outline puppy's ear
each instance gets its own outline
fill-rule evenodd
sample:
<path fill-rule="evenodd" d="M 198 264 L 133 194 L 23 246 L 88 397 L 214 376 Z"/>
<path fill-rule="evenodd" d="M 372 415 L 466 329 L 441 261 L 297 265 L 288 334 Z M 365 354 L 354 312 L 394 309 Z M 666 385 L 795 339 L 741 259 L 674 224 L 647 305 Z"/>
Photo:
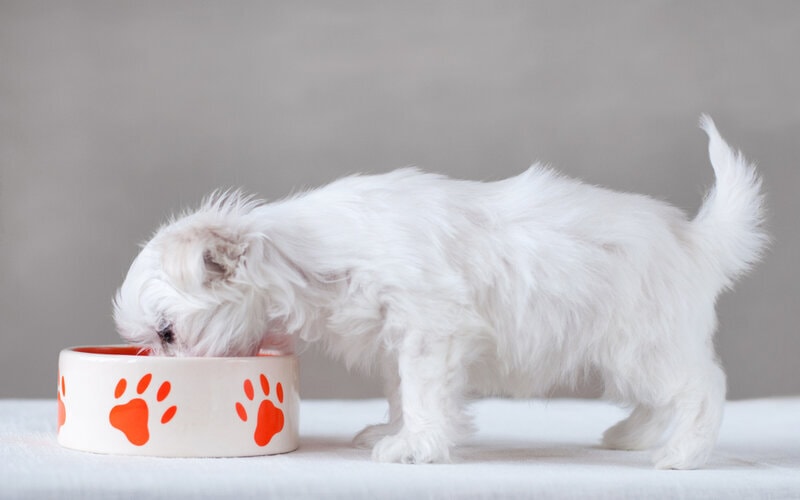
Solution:
<path fill-rule="evenodd" d="M 208 286 L 227 279 L 234 275 L 241 264 L 248 245 L 244 235 L 234 230 L 221 227 L 187 227 L 164 235 L 160 247 L 163 272 L 178 286 L 185 289 L 201 286 Z"/>
<path fill-rule="evenodd" d="M 209 231 L 208 236 L 203 254 L 203 260 L 205 271 L 205 283 L 230 277 L 235 271 L 239 264 L 247 246 L 240 236 L 236 235 L 225 235 L 215 231 Z"/>

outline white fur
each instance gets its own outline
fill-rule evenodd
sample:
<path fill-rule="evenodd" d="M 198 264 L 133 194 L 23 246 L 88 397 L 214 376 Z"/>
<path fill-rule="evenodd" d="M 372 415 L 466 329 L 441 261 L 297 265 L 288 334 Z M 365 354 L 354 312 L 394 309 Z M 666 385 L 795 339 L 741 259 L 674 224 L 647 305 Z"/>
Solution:
<path fill-rule="evenodd" d="M 725 397 L 725 377 L 713 351 L 716 297 L 757 261 L 768 240 L 761 228 L 763 214 L 760 182 L 753 168 L 723 141 L 710 118 L 703 116 L 701 126 L 710 136 L 710 155 L 717 181 L 694 221 L 674 207 L 646 196 L 620 193 L 578 182 L 538 165 L 513 178 L 491 183 L 460 181 L 407 168 L 382 175 L 347 177 L 318 189 L 267 205 L 232 192 L 213 195 L 198 210 L 163 225 L 135 260 L 115 300 L 115 319 L 122 337 L 171 355 L 229 356 L 254 354 L 263 343 L 290 338 L 318 341 L 350 367 L 379 370 L 385 379 L 390 408 L 389 423 L 366 428 L 355 441 L 372 446 L 375 460 L 408 463 L 448 461 L 450 448 L 471 428 L 464 406 L 467 396 L 485 394 L 521 396 L 544 395 L 556 384 L 574 384 L 589 373 L 601 375 L 608 398 L 633 408 L 632 416 L 605 432 L 604 445 L 624 449 L 655 449 L 655 464 L 661 468 L 694 468 L 705 464 L 715 444 Z M 155 330 L 172 322 L 176 340 L 170 345 L 161 342 Z"/>

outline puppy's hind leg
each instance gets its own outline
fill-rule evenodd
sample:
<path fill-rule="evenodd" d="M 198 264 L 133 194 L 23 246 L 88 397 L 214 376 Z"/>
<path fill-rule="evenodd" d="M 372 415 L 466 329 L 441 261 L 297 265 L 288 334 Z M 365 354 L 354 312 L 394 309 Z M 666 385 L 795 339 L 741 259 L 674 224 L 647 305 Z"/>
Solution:
<path fill-rule="evenodd" d="M 372 457 L 377 461 L 411 463 L 449 462 L 450 447 L 470 428 L 469 421 L 462 409 L 462 396 L 466 375 L 465 358 L 466 350 L 456 335 L 437 332 L 407 331 L 398 352 L 398 371 L 402 396 L 402 428 L 395 434 L 384 437 L 374 445 Z"/>
<path fill-rule="evenodd" d="M 662 469 L 695 469 L 705 464 L 714 449 L 721 423 L 725 396 L 725 375 L 719 366 L 710 359 L 704 371 L 696 372 L 686 383 L 686 388 L 673 399 L 674 420 L 675 426 L 665 445 L 655 452 L 654 459 L 656 467 Z"/>

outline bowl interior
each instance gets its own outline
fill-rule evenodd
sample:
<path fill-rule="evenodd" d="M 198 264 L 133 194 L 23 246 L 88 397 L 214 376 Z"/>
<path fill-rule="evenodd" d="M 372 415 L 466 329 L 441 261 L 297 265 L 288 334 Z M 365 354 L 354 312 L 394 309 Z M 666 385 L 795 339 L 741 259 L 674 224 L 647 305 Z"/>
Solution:
<path fill-rule="evenodd" d="M 79 352 L 91 354 L 117 355 L 128 356 L 149 356 L 151 352 L 149 348 L 133 345 L 119 346 L 113 345 L 115 346 L 85 346 L 72 348 L 72 350 Z"/>

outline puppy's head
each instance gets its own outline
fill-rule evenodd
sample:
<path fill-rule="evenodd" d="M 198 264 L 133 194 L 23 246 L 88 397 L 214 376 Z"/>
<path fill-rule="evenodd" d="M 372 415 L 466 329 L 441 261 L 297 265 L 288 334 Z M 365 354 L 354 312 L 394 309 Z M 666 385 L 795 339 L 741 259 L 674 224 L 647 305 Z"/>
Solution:
<path fill-rule="evenodd" d="M 135 259 L 114 301 L 114 317 L 119 334 L 129 342 L 147 346 L 156 354 L 202 356 L 230 356 L 255 354 L 270 329 L 280 330 L 291 309 L 293 284 L 302 282 L 302 277 L 285 260 L 262 232 L 256 231 L 253 211 L 260 204 L 235 192 L 210 197 L 199 210 L 174 220 L 160 228 Z"/>

